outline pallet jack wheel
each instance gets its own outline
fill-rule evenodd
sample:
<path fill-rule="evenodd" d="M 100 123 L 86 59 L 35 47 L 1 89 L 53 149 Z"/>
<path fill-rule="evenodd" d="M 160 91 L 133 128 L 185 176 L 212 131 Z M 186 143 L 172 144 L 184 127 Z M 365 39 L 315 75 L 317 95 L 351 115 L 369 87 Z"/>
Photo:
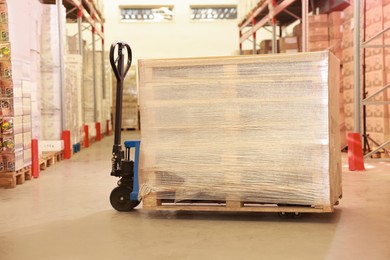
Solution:
<path fill-rule="evenodd" d="M 302 215 L 302 213 L 298 212 L 278 212 L 278 216 L 281 218 L 300 218 Z"/>
<path fill-rule="evenodd" d="M 130 194 L 133 190 L 123 186 L 119 186 L 115 188 L 111 191 L 110 198 L 110 202 L 113 208 L 121 212 L 127 212 L 132 210 L 141 203 L 137 200 L 135 201 L 130 199 Z"/>

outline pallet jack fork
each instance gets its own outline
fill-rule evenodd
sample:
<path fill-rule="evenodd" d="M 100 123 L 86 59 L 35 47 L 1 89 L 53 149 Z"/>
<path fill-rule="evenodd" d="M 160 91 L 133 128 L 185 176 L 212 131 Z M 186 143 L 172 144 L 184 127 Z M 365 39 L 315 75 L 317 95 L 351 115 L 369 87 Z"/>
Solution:
<path fill-rule="evenodd" d="M 112 153 L 112 165 L 111 176 L 121 177 L 117 184 L 119 185 L 111 191 L 110 198 L 110 202 L 114 209 L 121 211 L 129 211 L 138 206 L 140 202 L 138 199 L 139 183 L 138 178 L 138 168 L 140 145 L 140 141 L 125 141 L 124 144 L 126 150 L 122 151 L 121 140 L 122 106 L 123 88 L 123 83 L 127 73 L 130 68 L 132 60 L 132 52 L 130 46 L 124 42 L 116 42 L 111 45 L 110 52 L 110 63 L 117 81 L 116 94 L 116 102 L 114 138 L 114 143 Z M 134 149 L 134 161 L 131 160 L 131 153 Z M 117 46 L 117 51 L 118 55 L 115 59 L 115 52 Z M 127 54 L 127 60 L 126 64 L 124 63 L 125 59 L 125 54 Z"/>

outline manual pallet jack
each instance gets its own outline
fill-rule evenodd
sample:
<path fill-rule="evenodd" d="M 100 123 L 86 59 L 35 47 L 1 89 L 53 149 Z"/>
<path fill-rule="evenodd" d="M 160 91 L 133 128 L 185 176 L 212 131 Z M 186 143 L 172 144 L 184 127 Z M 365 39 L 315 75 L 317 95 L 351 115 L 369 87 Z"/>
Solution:
<path fill-rule="evenodd" d="M 140 202 L 138 199 L 139 184 L 138 177 L 138 167 L 140 147 L 140 141 L 124 141 L 125 151 L 122 150 L 121 141 L 122 105 L 123 89 L 123 83 L 127 73 L 129 71 L 132 61 L 132 52 L 130 47 L 127 43 L 121 42 L 116 42 L 111 45 L 110 52 L 110 63 L 117 81 L 116 92 L 116 102 L 114 138 L 114 143 L 112 153 L 112 165 L 111 176 L 119 177 L 120 179 L 117 183 L 117 187 L 113 189 L 110 195 L 110 202 L 114 209 L 123 212 L 129 211 L 138 206 Z M 115 54 L 116 46 L 118 55 L 115 59 Z M 131 155 L 132 151 L 134 156 L 134 160 L 131 160 Z M 127 60 L 125 65 L 125 56 L 127 56 Z"/>

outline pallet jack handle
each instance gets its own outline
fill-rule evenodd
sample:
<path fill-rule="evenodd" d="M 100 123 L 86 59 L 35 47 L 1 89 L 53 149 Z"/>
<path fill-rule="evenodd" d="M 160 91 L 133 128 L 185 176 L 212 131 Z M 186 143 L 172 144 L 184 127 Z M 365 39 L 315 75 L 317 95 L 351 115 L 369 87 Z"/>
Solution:
<path fill-rule="evenodd" d="M 123 42 L 114 42 L 110 48 L 110 62 L 111 66 L 116 78 L 117 82 L 116 92 L 115 117 L 114 142 L 112 154 L 113 155 L 112 162 L 112 170 L 111 175 L 117 176 L 121 176 L 121 162 L 124 156 L 121 146 L 121 134 L 122 112 L 123 83 L 127 73 L 130 68 L 132 60 L 132 52 L 130 47 L 127 43 Z M 125 65 L 125 62 L 125 52 L 127 52 L 127 61 Z M 115 52 L 117 46 L 117 51 L 118 55 L 115 59 Z"/>

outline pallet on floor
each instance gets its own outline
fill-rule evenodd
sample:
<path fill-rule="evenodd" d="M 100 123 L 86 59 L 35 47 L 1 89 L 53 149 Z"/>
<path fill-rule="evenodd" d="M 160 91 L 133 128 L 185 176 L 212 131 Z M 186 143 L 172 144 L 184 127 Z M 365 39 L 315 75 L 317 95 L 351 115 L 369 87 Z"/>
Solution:
<path fill-rule="evenodd" d="M 32 178 L 31 166 L 27 166 L 15 172 L 4 172 L 0 173 L 0 187 L 9 188 L 15 188 L 17 184 L 18 185 L 25 183 L 26 180 L 31 180 Z"/>
<path fill-rule="evenodd" d="M 164 210 L 187 211 L 219 211 L 242 212 L 283 212 L 316 213 L 329 213 L 334 211 L 334 207 L 327 205 L 310 206 L 265 204 L 250 202 L 232 200 L 218 201 L 190 201 L 176 202 L 173 200 L 158 199 L 155 193 L 153 193 L 146 196 L 143 200 L 143 208 L 149 210 L 159 210 L 164 211 Z"/>
<path fill-rule="evenodd" d="M 59 151 L 55 152 L 43 152 L 40 161 L 40 168 L 41 170 L 45 170 L 48 167 L 62 160 L 63 160 L 63 151 Z"/>

